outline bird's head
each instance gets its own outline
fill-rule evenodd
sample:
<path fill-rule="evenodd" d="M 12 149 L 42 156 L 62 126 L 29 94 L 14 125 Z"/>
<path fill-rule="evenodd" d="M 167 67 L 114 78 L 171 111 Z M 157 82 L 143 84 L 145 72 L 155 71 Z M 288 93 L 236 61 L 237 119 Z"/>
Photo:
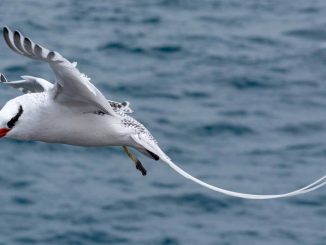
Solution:
<path fill-rule="evenodd" d="M 16 101 L 10 101 L 5 104 L 5 106 L 1 109 L 0 114 L 0 137 L 4 137 L 5 136 L 15 127 L 16 127 L 19 122 L 19 119 L 23 113 L 23 108 L 21 104 Z"/>

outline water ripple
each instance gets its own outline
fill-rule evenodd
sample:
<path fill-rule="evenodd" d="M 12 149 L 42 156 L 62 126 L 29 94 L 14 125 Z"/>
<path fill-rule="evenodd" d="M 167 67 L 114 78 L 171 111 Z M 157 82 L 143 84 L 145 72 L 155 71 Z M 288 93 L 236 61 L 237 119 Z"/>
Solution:
<path fill-rule="evenodd" d="M 198 1 L 180 0 L 94 1 L 30 0 L 23 4 L 9 0 L 1 0 L 1 23 L 20 30 L 41 44 L 59 52 L 70 60 L 79 62 L 78 69 L 94 78 L 94 82 L 108 99 L 120 101 L 129 100 L 135 112 L 135 117 L 146 123 L 160 143 L 161 148 L 177 162 L 188 164 L 190 171 L 236 191 L 250 190 L 261 193 L 272 185 L 281 192 L 285 186 L 279 179 L 285 175 L 294 187 L 325 173 L 326 140 L 326 102 L 325 1 L 226 1 L 206 0 Z M 132 163 L 119 147 L 110 150 L 106 148 L 88 148 L 1 139 L 0 184 L 0 244 L 58 244 L 63 245 L 128 244 L 285 244 L 325 244 L 325 188 L 304 196 L 265 202 L 245 201 L 210 192 L 182 178 L 161 162 L 156 163 L 142 155 L 137 155 L 152 174 L 144 178 L 136 172 Z M 5 43 L 0 41 L 0 71 L 12 80 L 26 74 L 43 77 L 54 82 L 54 76 L 46 64 L 19 56 L 7 49 Z M 0 99 L 2 105 L 20 93 L 3 87 Z"/>
<path fill-rule="evenodd" d="M 195 130 L 196 134 L 203 136 L 210 136 L 228 134 L 240 136 L 249 135 L 255 134 L 256 132 L 251 128 L 247 126 L 238 124 L 234 124 L 225 122 L 216 122 L 218 123 L 204 125 L 196 129 Z"/>

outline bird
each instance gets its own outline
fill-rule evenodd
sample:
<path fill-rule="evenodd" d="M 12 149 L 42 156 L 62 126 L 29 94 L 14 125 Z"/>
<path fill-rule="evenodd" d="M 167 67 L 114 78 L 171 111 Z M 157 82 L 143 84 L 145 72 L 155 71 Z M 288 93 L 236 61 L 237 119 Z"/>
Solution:
<path fill-rule="evenodd" d="M 112 146 L 121 146 L 131 160 L 142 175 L 146 175 L 147 171 L 135 154 L 131 152 L 130 147 L 154 160 L 161 160 L 182 176 L 208 189 L 231 196 L 246 199 L 275 199 L 305 194 L 326 185 L 326 175 L 314 182 L 300 189 L 288 193 L 268 195 L 242 193 L 224 189 L 207 183 L 189 174 L 172 161 L 159 146 L 156 140 L 145 126 L 129 115 L 133 112 L 128 101 L 120 102 L 108 100 L 84 73 L 80 72 L 76 62 L 71 62 L 56 51 L 50 50 L 36 43 L 16 30 L 12 31 L 9 27 L 3 26 L 3 33 L 4 40 L 10 49 L 19 54 L 28 58 L 48 64 L 55 76 L 55 84 L 42 78 L 31 76 L 21 76 L 22 80 L 10 81 L 1 73 L 0 82 L 21 91 L 22 95 L 8 101 L 0 111 L 0 136 L 25 141 L 40 141 L 48 143 L 57 143 L 89 147 Z"/>

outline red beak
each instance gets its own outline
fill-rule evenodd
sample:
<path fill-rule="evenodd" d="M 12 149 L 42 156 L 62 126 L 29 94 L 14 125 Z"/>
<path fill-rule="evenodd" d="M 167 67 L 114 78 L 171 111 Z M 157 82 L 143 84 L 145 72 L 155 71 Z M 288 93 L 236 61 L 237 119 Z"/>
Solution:
<path fill-rule="evenodd" d="M 10 130 L 9 128 L 0 128 L 0 137 L 4 137 Z"/>

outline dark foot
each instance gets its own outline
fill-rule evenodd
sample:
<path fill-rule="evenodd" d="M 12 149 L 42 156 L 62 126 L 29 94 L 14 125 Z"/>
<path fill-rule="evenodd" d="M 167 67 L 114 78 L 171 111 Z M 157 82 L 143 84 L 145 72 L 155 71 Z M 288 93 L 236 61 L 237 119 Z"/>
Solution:
<path fill-rule="evenodd" d="M 146 177 L 147 172 L 145 168 L 143 167 L 142 163 L 138 160 L 137 159 L 136 165 L 136 169 L 140 171 L 144 177 L 145 175 Z"/>

